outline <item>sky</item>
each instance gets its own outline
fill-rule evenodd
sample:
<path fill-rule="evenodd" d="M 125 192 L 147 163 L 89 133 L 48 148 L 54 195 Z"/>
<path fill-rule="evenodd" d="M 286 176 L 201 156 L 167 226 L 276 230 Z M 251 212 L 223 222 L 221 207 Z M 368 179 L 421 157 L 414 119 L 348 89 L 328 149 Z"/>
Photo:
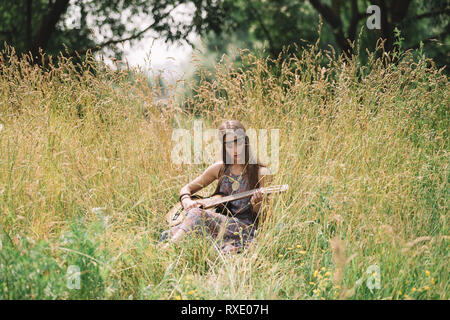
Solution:
<path fill-rule="evenodd" d="M 191 46 L 185 43 L 170 44 L 164 43 L 163 39 L 156 39 L 150 36 L 148 36 L 131 46 L 128 44 L 124 44 L 124 60 L 127 60 L 130 67 L 140 67 L 144 70 L 157 74 L 162 73 L 164 78 L 170 82 L 174 81 L 182 77 L 187 69 L 192 57 L 193 50 Z M 191 37 L 195 39 L 196 35 Z"/>
<path fill-rule="evenodd" d="M 128 42 L 124 44 L 124 52 L 123 59 L 127 60 L 130 67 L 140 67 L 144 70 L 154 74 L 161 74 L 169 82 L 173 82 L 182 77 L 187 69 L 192 57 L 193 50 L 191 46 L 185 42 L 171 43 L 165 43 L 164 39 L 158 38 L 156 34 L 148 32 L 141 41 L 135 42 L 130 46 Z M 182 4 L 175 8 L 172 15 L 177 22 L 187 21 L 191 21 L 195 8 L 190 2 L 188 5 Z M 133 19 L 137 25 L 143 30 L 148 24 L 148 17 L 144 16 Z M 192 34 L 187 38 L 191 43 L 195 43 L 199 38 L 197 34 Z"/>
<path fill-rule="evenodd" d="M 192 56 L 193 50 L 190 45 L 184 42 L 169 44 L 165 43 L 164 39 L 158 38 L 157 34 L 148 31 L 140 41 L 134 41 L 131 46 L 129 41 L 123 43 L 123 60 L 127 60 L 129 67 L 139 67 L 144 71 L 157 75 L 161 72 L 163 77 L 169 82 L 173 82 L 182 77 L 189 66 Z M 187 21 L 191 21 L 195 8 L 191 3 L 178 5 L 171 14 L 177 22 Z M 77 0 L 71 0 L 71 6 L 65 22 L 69 27 L 76 27 L 80 22 L 80 9 L 77 4 Z M 141 30 L 148 26 L 150 17 L 146 15 L 133 15 L 133 26 Z M 91 28 L 94 37 L 99 43 L 108 39 L 103 37 L 96 28 Z M 123 11 L 121 14 L 122 21 L 125 22 L 132 12 L 128 9 Z M 191 43 L 198 42 L 199 36 L 195 34 L 191 34 L 188 38 Z M 113 65 L 112 61 L 106 55 L 102 57 L 106 63 Z M 87 24 L 91 23 L 92 19 L 88 14 L 87 19 Z M 112 33 L 106 36 L 112 37 Z"/>

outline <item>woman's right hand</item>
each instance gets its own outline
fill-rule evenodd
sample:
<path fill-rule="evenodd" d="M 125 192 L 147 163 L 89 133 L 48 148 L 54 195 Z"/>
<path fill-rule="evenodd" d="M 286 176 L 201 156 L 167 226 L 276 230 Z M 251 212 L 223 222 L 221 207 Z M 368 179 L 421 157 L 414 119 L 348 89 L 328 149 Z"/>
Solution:
<path fill-rule="evenodd" d="M 187 211 L 193 208 L 200 207 L 200 203 L 197 201 L 193 200 L 188 197 L 184 197 L 186 198 L 183 198 L 182 203 L 183 208 Z"/>

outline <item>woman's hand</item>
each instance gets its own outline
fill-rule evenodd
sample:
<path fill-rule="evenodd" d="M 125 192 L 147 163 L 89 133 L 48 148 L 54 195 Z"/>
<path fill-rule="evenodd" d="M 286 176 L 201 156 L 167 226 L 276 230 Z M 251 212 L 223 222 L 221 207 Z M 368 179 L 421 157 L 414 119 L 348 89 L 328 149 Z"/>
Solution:
<path fill-rule="evenodd" d="M 261 189 L 257 189 L 257 190 L 253 195 L 250 200 L 250 202 L 255 212 L 259 211 L 259 207 L 260 207 L 263 195 Z"/>
<path fill-rule="evenodd" d="M 183 208 L 187 211 L 193 208 L 200 207 L 200 203 L 188 197 L 186 197 L 182 199 L 182 204 Z"/>

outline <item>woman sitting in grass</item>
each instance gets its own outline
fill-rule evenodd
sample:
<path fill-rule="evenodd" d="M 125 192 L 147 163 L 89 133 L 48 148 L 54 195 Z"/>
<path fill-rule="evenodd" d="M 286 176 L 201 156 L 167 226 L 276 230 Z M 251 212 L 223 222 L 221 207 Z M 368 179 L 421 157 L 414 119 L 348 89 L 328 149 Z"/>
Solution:
<path fill-rule="evenodd" d="M 263 192 L 258 191 L 251 197 L 229 202 L 226 207 L 221 213 L 211 210 L 202 209 L 197 201 L 191 198 L 192 195 L 218 179 L 218 185 L 213 195 L 220 194 L 225 196 L 243 192 L 249 190 L 267 186 L 270 177 L 268 168 L 252 160 L 249 144 L 249 140 L 243 125 L 238 120 L 229 120 L 223 122 L 218 128 L 222 138 L 222 160 L 210 166 L 198 177 L 189 183 L 180 190 L 180 201 L 186 213 L 184 221 L 180 224 L 163 233 L 162 239 L 167 236 L 172 243 L 179 240 L 187 233 L 192 231 L 201 232 L 205 230 L 215 239 L 219 238 L 223 239 L 221 249 L 226 252 L 235 252 L 246 247 L 252 240 L 258 225 Z"/>

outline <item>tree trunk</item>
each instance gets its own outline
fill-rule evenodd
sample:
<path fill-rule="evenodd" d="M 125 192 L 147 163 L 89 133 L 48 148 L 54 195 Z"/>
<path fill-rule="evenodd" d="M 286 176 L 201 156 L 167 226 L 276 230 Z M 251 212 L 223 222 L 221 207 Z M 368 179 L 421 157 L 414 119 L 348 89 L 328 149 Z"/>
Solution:
<path fill-rule="evenodd" d="M 395 37 L 394 30 L 397 25 L 406 17 L 409 7 L 411 0 L 402 0 L 391 2 L 386 3 L 385 0 L 375 0 L 374 3 L 380 7 L 381 11 L 381 37 L 386 40 L 384 47 L 386 51 L 392 51 L 394 48 Z"/>
<path fill-rule="evenodd" d="M 36 34 L 31 51 L 32 51 L 33 56 L 37 56 L 39 53 L 39 48 L 46 49 L 49 40 L 56 27 L 56 25 L 63 15 L 67 10 L 70 0 L 56 0 L 53 4 L 49 3 L 49 9 L 46 15 L 42 19 L 37 30 Z"/>
<path fill-rule="evenodd" d="M 343 31 L 343 27 L 341 19 L 333 10 L 333 8 L 323 3 L 319 0 L 310 0 L 311 5 L 319 12 L 326 21 L 332 28 L 334 37 L 335 37 L 336 41 L 339 46 L 347 56 L 351 56 L 352 52 L 352 49 L 347 40 L 345 36 Z M 334 5 L 336 8 L 338 4 L 335 1 Z"/>
<path fill-rule="evenodd" d="M 31 50 L 32 48 L 32 4 L 32 0 L 27 0 L 26 15 L 26 46 L 27 50 Z"/>

